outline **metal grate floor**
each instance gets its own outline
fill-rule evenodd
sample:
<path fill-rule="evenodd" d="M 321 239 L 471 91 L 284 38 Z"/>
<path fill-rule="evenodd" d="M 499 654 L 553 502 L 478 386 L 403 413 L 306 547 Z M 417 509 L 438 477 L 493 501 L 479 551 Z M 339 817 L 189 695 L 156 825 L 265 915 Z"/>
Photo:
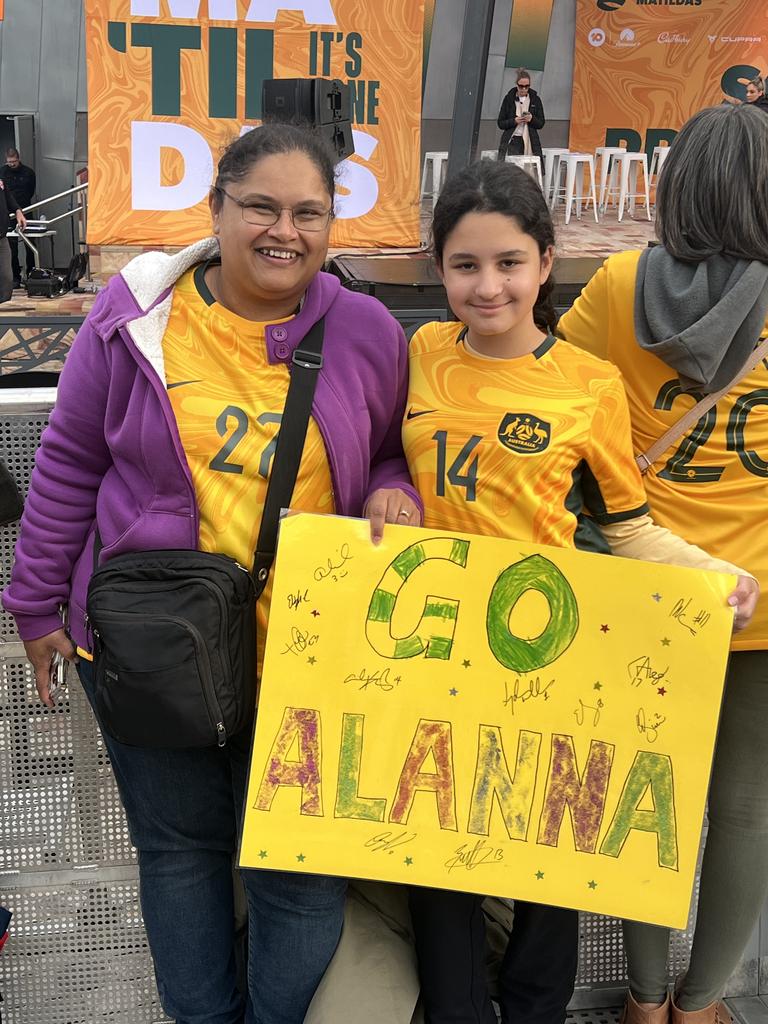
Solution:
<path fill-rule="evenodd" d="M 621 1006 L 616 1007 L 592 1009 L 582 1009 L 571 1011 L 566 1015 L 566 1024 L 617 1024 L 620 1018 Z"/>

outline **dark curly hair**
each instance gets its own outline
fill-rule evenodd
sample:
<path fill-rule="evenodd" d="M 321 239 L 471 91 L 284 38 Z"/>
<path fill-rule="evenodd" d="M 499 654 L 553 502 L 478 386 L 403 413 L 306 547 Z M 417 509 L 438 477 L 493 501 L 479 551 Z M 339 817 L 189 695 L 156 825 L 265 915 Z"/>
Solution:
<path fill-rule="evenodd" d="M 214 209 L 218 209 L 222 201 L 219 189 L 244 178 L 258 161 L 267 156 L 297 152 L 305 154 L 312 162 L 319 172 L 332 204 L 335 196 L 335 162 L 334 157 L 323 138 L 310 127 L 292 123 L 272 122 L 249 131 L 230 143 L 224 151 L 219 161 L 217 175 L 214 183 L 212 201 Z"/>
<path fill-rule="evenodd" d="M 556 241 L 551 215 L 541 190 L 532 177 L 518 167 L 504 162 L 482 160 L 465 168 L 446 182 L 435 207 L 431 231 L 432 251 L 438 266 L 442 266 L 442 257 L 447 237 L 465 215 L 472 212 L 499 213 L 514 219 L 523 232 L 535 240 L 542 256 Z M 558 320 L 552 300 L 554 284 L 551 275 L 541 287 L 533 312 L 534 321 L 537 327 L 550 333 L 554 332 Z"/>

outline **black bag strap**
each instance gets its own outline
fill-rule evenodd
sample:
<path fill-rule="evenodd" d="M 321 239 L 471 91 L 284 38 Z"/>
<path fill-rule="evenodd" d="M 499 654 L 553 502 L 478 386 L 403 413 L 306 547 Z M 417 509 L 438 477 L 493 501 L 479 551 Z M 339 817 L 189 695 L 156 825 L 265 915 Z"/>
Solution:
<path fill-rule="evenodd" d="M 290 504 L 299 470 L 318 377 L 323 364 L 324 318 L 320 318 L 293 352 L 290 382 L 277 439 L 252 569 L 257 597 L 264 590 L 275 555 L 281 508 L 287 508 Z M 101 538 L 97 529 L 94 540 L 94 573 L 97 569 L 102 548 Z"/>
<path fill-rule="evenodd" d="M 280 514 L 281 509 L 290 505 L 300 465 L 318 377 L 323 364 L 322 350 L 324 337 L 324 319 L 320 319 L 311 329 L 293 353 L 290 383 L 278 435 L 261 522 L 253 568 L 257 595 L 261 594 L 266 584 L 275 555 Z"/>

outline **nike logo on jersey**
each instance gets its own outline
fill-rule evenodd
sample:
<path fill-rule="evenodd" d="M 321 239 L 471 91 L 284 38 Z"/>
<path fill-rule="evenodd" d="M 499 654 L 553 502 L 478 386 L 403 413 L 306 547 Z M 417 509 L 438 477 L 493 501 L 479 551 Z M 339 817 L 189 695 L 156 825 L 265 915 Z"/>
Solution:
<path fill-rule="evenodd" d="M 411 409 L 409 409 L 406 416 L 407 420 L 410 420 L 427 414 L 436 412 L 438 410 L 432 409 L 415 412 Z"/>
<path fill-rule="evenodd" d="M 190 384 L 199 383 L 203 381 L 199 380 L 190 380 L 188 381 L 183 381 L 172 383 L 167 384 L 167 390 L 169 390 L 182 386 Z"/>

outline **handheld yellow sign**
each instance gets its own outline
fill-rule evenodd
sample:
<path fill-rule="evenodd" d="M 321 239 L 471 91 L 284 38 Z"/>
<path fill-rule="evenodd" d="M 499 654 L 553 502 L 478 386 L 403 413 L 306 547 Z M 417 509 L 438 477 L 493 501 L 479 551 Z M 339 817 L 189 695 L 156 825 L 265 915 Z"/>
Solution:
<path fill-rule="evenodd" d="M 735 581 L 729 576 L 462 534 L 389 526 L 381 546 L 372 547 L 367 522 L 298 514 L 282 523 L 240 862 L 244 866 L 368 878 L 505 896 L 682 927 L 687 921 L 732 622 L 726 599 Z"/>

